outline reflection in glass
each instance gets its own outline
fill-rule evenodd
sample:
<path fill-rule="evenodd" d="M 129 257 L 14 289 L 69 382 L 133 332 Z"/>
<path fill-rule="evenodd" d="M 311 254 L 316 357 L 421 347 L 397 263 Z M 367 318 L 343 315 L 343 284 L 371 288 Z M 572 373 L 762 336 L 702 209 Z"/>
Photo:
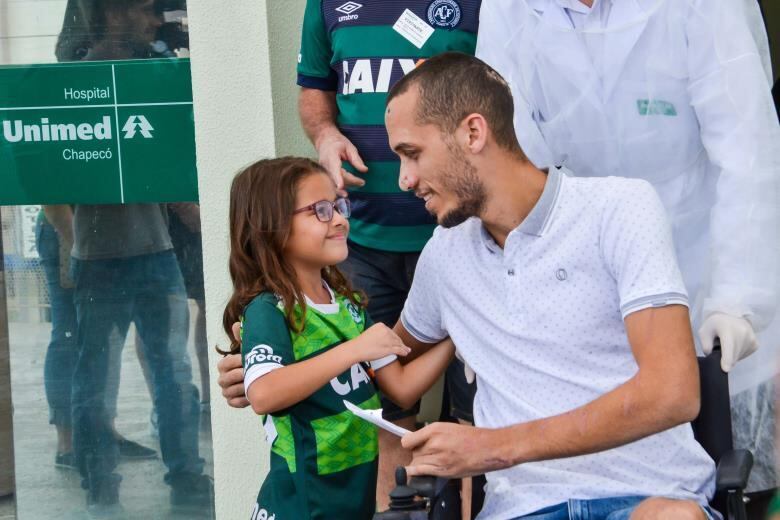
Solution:
<path fill-rule="evenodd" d="M 17 518 L 49 518 L 53 511 L 64 518 L 83 518 L 85 512 L 100 518 L 207 518 L 213 516 L 209 406 L 199 208 L 197 203 L 85 204 L 73 199 L 70 204 L 2 207 L 2 259 L 5 270 L 5 290 L 0 297 L 0 313 L 8 320 L 9 340 L 5 345 L 0 326 L 0 380 L 8 382 L 2 371 L 3 355 L 10 359 L 13 404 L 14 464 L 5 464 L 6 474 L 14 468 Z M 0 64 L 117 60 L 187 56 L 186 7 L 182 0 L 79 0 L 40 2 L 0 0 Z M 11 429 L 0 401 L 0 451 L 10 444 L 2 435 Z M 0 499 L 0 517 L 9 513 L 10 501 Z M 193 360 L 199 364 L 199 377 L 193 378 Z"/>
<path fill-rule="evenodd" d="M 204 456 L 210 457 L 209 424 L 199 416 L 209 408 L 192 379 L 193 358 L 207 371 L 202 314 L 203 296 L 198 207 L 192 203 L 171 204 L 27 206 L 2 207 L 4 258 L 15 415 L 17 501 L 19 518 L 45 518 L 51 502 L 72 513 L 88 509 L 107 516 L 148 514 L 155 518 L 212 514 L 211 479 L 203 476 Z M 56 433 L 45 427 L 46 421 L 54 425 Z M 198 383 L 207 384 L 208 372 Z M 190 313 L 200 317 L 190 322 Z"/>

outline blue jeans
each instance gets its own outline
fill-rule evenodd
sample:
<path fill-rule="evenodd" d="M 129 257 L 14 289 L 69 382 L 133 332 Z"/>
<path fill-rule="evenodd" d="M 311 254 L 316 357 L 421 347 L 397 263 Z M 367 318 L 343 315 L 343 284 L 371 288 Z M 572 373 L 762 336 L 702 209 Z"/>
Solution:
<path fill-rule="evenodd" d="M 36 224 L 36 247 L 39 257 L 39 262 L 44 271 L 49 299 L 52 325 L 50 340 L 46 353 L 44 368 L 44 386 L 49 408 L 50 424 L 70 429 L 72 420 L 72 388 L 73 374 L 78 353 L 77 334 L 77 316 L 74 298 L 74 288 L 63 287 L 61 277 L 61 256 L 59 237 L 54 227 L 40 216 Z M 110 418 L 116 418 L 117 401 L 121 360 L 118 352 L 109 363 L 109 382 L 105 394 L 107 413 Z"/>
<path fill-rule="evenodd" d="M 649 497 L 640 496 L 626 496 L 587 500 L 574 499 L 564 503 L 542 509 L 533 513 L 516 518 L 516 520 L 628 520 L 633 512 L 642 501 Z M 708 507 L 702 508 L 709 519 L 721 518 Z"/>
<path fill-rule="evenodd" d="M 98 485 L 101 481 L 117 479 L 113 472 L 118 462 L 118 448 L 112 430 L 104 395 L 111 382 L 109 367 L 112 357 L 121 352 L 131 320 L 135 323 L 152 376 L 154 406 L 158 413 L 160 445 L 163 460 L 168 470 L 166 481 L 181 473 L 202 473 L 203 461 L 198 454 L 199 401 L 197 389 L 192 383 L 191 364 L 186 350 L 188 330 L 188 310 L 182 277 L 173 250 L 126 258 L 102 260 L 72 260 L 72 264 L 78 324 L 78 357 L 75 369 L 73 389 L 73 443 L 77 462 L 86 488 Z"/>
<path fill-rule="evenodd" d="M 76 340 L 77 327 L 73 288 L 62 288 L 60 277 L 60 243 L 55 229 L 40 216 L 36 224 L 36 246 L 45 277 L 50 302 L 52 327 L 50 340 L 46 353 L 44 368 L 44 386 L 50 413 L 50 423 L 58 426 L 71 427 L 71 394 L 73 374 L 78 348 Z"/>

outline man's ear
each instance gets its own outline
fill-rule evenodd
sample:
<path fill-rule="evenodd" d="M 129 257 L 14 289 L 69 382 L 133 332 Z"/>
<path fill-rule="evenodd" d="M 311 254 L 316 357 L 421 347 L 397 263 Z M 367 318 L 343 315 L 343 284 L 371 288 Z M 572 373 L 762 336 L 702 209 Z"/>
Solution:
<path fill-rule="evenodd" d="M 473 154 L 479 154 L 486 147 L 489 132 L 486 120 L 481 114 L 473 113 L 465 117 L 461 125 L 465 135 L 465 144 L 467 149 Z"/>

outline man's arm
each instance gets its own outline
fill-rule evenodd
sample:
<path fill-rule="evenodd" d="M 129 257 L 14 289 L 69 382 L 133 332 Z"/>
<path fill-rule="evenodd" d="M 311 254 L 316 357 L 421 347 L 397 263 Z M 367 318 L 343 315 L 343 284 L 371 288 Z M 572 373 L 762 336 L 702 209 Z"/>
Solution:
<path fill-rule="evenodd" d="M 376 375 L 377 385 L 384 395 L 403 409 L 411 408 L 435 383 L 444 372 L 453 357 L 455 348 L 452 342 L 449 338 L 435 345 L 429 345 L 427 351 L 419 355 L 414 360 L 404 363 L 391 363 L 377 370 Z M 398 362 L 404 357 L 398 357 Z"/>
<path fill-rule="evenodd" d="M 59 248 L 59 282 L 62 288 L 73 288 L 74 284 L 70 276 L 70 256 L 74 241 L 73 214 L 73 209 L 68 205 L 64 204 L 62 205 L 43 205 L 43 211 L 46 219 L 54 228 L 58 236 Z"/>
<path fill-rule="evenodd" d="M 168 207 L 175 213 L 190 232 L 195 233 L 201 233 L 200 210 L 198 203 L 188 202 L 179 202 L 177 203 L 169 203 Z"/>
<path fill-rule="evenodd" d="M 692 420 L 698 415 L 700 398 L 698 370 L 687 308 L 679 304 L 658 308 L 652 307 L 632 313 L 625 318 L 626 331 L 638 368 L 637 373 L 624 384 L 583 406 L 559 415 L 498 429 L 486 429 L 446 423 L 435 423 L 402 438 L 403 447 L 413 450 L 413 461 L 408 469 L 409 475 L 432 475 L 456 477 L 469 476 L 502 469 L 527 462 L 563 458 L 602 451 L 626 444 Z"/>
<path fill-rule="evenodd" d="M 399 358 L 399 360 L 402 364 L 406 364 L 419 357 L 437 344 L 439 342 L 431 343 L 426 343 L 419 340 L 409 333 L 403 324 L 400 318 L 392 330 L 396 333 L 403 343 L 411 349 L 410 354 L 403 358 Z"/>
<path fill-rule="evenodd" d="M 347 161 L 355 167 L 359 172 L 366 172 L 367 168 L 354 145 L 340 131 L 336 125 L 337 109 L 335 91 L 329 91 L 302 87 L 299 96 L 299 113 L 303 129 L 317 151 L 319 161 L 328 172 L 336 184 L 338 190 L 343 194 L 346 188 L 352 186 L 363 186 L 365 181 L 342 168 L 342 161 Z"/>
<path fill-rule="evenodd" d="M 47 220 L 56 230 L 61 240 L 68 244 L 73 244 L 73 211 L 69 205 L 43 205 L 44 214 Z"/>

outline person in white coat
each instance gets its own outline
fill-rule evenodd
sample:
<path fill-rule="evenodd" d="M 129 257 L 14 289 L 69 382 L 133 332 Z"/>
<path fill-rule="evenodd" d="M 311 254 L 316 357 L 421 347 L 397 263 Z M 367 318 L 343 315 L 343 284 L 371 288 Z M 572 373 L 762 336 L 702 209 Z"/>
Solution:
<path fill-rule="evenodd" d="M 716 336 L 722 341 L 722 369 L 730 371 L 735 444 L 753 450 L 757 460 L 749 490 L 763 490 L 776 487 L 773 451 L 773 396 L 771 382 L 780 348 L 780 320 L 774 319 L 778 296 L 778 177 L 780 173 L 780 131 L 772 103 L 765 34 L 755 0 L 484 0 L 476 55 L 492 66 L 510 83 L 515 101 L 515 126 L 522 148 L 537 167 L 564 166 L 581 176 L 619 176 L 646 179 L 656 188 L 671 219 L 676 251 L 692 305 L 691 313 L 700 348 L 708 354 Z"/>

